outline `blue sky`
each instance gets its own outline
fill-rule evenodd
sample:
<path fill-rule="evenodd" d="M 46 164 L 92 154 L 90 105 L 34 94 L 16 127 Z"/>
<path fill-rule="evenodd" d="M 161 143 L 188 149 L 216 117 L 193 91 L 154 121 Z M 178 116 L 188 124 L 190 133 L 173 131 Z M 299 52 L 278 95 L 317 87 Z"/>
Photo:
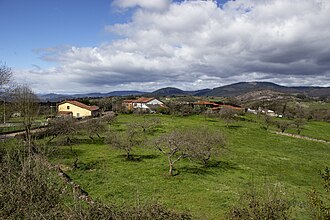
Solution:
<path fill-rule="evenodd" d="M 51 65 L 44 62 L 38 57 L 37 49 L 66 45 L 85 46 L 94 46 L 104 41 L 112 41 L 112 36 L 103 32 L 104 26 L 111 24 L 124 22 L 131 18 L 125 13 L 121 13 L 112 9 L 108 0 L 55 0 L 0 0 L 0 25 L 2 29 L 0 37 L 0 58 L 10 66 L 27 68 L 33 65 Z"/>
<path fill-rule="evenodd" d="M 105 92 L 117 90 L 139 90 L 150 91 L 166 86 L 172 86 L 188 90 L 210 88 L 240 81 L 269 81 L 285 85 L 311 85 L 330 86 L 330 36 L 329 32 L 330 22 L 330 4 L 328 0 L 270 0 L 266 1 L 254 0 L 218 1 L 192 0 L 181 1 L 177 0 L 13 0 L 0 0 L 0 61 L 12 68 L 16 81 L 30 85 L 37 92 L 75 93 L 80 92 Z"/>

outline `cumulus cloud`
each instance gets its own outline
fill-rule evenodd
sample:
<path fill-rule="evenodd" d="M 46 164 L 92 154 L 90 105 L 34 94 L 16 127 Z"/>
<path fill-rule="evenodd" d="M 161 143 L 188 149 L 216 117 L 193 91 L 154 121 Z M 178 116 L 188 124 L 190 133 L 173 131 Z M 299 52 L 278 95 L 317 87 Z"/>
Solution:
<path fill-rule="evenodd" d="M 124 8 L 137 6 L 130 22 L 112 25 L 105 27 L 105 31 L 120 36 L 121 39 L 94 47 L 75 47 L 60 49 L 47 54 L 45 58 L 57 62 L 57 67 L 35 71 L 31 70 L 26 73 L 52 83 L 48 90 L 60 92 L 69 92 L 110 91 L 120 89 L 137 89 L 149 91 L 165 86 L 176 86 L 182 89 L 192 90 L 196 89 L 209 88 L 240 81 L 270 81 L 286 85 L 315 85 L 330 86 L 330 2 L 326 0 L 264 0 L 243 0 L 229 1 L 220 7 L 213 1 L 204 1 L 200 0 L 177 2 L 173 2 L 162 0 L 120 0 L 113 2 L 116 7 Z M 48 89 L 39 85 L 34 85 L 38 87 Z"/>

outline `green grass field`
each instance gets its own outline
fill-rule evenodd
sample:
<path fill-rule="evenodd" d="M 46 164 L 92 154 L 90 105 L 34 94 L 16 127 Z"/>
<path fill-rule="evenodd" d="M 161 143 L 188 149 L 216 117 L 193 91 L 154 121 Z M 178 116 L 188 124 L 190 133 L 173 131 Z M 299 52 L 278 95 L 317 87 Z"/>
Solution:
<path fill-rule="evenodd" d="M 172 177 L 168 176 L 167 160 L 161 153 L 150 146 L 132 151 L 134 156 L 140 160 L 128 161 L 124 159 L 124 152 L 113 149 L 109 145 L 93 143 L 74 145 L 73 149 L 79 156 L 78 169 L 72 171 L 71 166 L 74 160 L 73 154 L 68 146 L 59 146 L 51 159 L 55 163 L 59 163 L 67 168 L 67 173 L 89 193 L 93 198 L 110 204 L 123 205 L 133 205 L 139 202 L 157 201 L 172 209 L 189 212 L 197 219 L 223 219 L 229 208 L 239 200 L 240 196 L 252 182 L 260 183 L 265 181 L 272 184 L 281 184 L 286 190 L 288 196 L 293 205 L 292 216 L 297 219 L 309 219 L 305 206 L 307 199 L 306 193 L 314 187 L 322 192 L 321 179 L 319 175 L 319 171 L 330 165 L 330 145 L 316 142 L 298 139 L 274 134 L 262 128 L 260 123 L 243 121 L 234 122 L 227 128 L 225 123 L 216 119 L 207 118 L 200 116 L 181 117 L 161 115 L 150 115 L 144 117 L 156 117 L 161 119 L 162 124 L 145 138 L 151 139 L 176 128 L 206 127 L 217 130 L 225 135 L 227 142 L 227 146 L 217 157 L 212 159 L 212 166 L 206 168 L 200 164 L 187 160 L 179 161 L 176 165 L 176 169 L 179 174 Z M 330 128 L 329 123 L 315 122 L 309 122 L 302 134 L 329 140 Z M 123 130 L 127 123 L 142 120 L 144 116 L 133 115 L 120 115 L 113 129 Z"/>

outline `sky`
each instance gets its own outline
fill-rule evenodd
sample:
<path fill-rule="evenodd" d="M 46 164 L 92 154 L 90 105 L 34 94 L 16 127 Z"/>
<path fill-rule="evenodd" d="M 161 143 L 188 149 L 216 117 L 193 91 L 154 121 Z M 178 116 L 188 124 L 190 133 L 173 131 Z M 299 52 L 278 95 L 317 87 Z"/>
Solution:
<path fill-rule="evenodd" d="M 0 62 L 11 68 L 16 82 L 29 85 L 36 93 L 72 93 L 107 92 L 121 90 L 130 90 L 151 91 L 168 86 L 188 90 L 211 88 L 243 81 L 267 81 L 289 86 L 330 86 L 330 0 L 322 0 L 209 0 L 61 0 L 0 0 Z"/>

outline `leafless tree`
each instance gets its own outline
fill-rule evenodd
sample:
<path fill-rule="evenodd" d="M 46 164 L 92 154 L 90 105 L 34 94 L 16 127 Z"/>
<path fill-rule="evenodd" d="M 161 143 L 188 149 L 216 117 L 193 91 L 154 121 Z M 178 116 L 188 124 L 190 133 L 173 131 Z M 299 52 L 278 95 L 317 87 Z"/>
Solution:
<path fill-rule="evenodd" d="M 84 123 L 83 122 L 83 127 L 87 130 L 88 136 L 89 134 L 90 139 L 94 140 L 93 135 L 95 135 L 96 134 L 98 138 L 101 138 L 100 134 L 101 132 L 105 132 L 107 129 L 107 124 L 100 118 L 94 118 L 89 120 Z"/>
<path fill-rule="evenodd" d="M 141 128 L 143 132 L 149 132 L 161 124 L 161 122 L 160 118 L 151 117 L 153 118 L 146 117 L 144 116 L 142 121 L 138 122 L 132 123 L 132 126 L 139 128 Z"/>
<path fill-rule="evenodd" d="M 291 124 L 287 121 L 283 120 L 280 120 L 276 122 L 277 127 L 281 130 L 282 133 L 286 131 L 284 130 L 287 130 Z"/>
<path fill-rule="evenodd" d="M 48 125 L 44 133 L 46 135 L 44 136 L 50 137 L 50 138 L 48 142 L 50 142 L 53 140 L 57 137 L 62 135 L 66 137 L 67 144 L 69 142 L 70 142 L 72 135 L 73 135 L 77 132 L 78 128 L 77 122 L 75 119 L 71 118 L 67 117 L 69 118 L 62 118 L 56 119 L 49 121 Z"/>
<path fill-rule="evenodd" d="M 2 89 L 4 85 L 8 84 L 11 81 L 12 77 L 12 73 L 11 69 L 4 65 L 1 65 L 0 68 L 0 89 Z"/>
<path fill-rule="evenodd" d="M 175 130 L 169 133 L 165 134 L 157 139 L 155 143 L 156 148 L 160 151 L 167 157 L 169 166 L 169 175 L 173 176 L 174 167 L 175 163 L 184 158 L 196 159 L 202 161 L 203 165 L 208 165 L 210 159 L 213 153 L 217 153 L 219 149 L 225 145 L 225 139 L 221 133 L 204 128 L 198 128 L 191 130 Z"/>
<path fill-rule="evenodd" d="M 194 129 L 190 131 L 188 131 L 186 136 L 185 138 L 187 143 L 190 143 L 187 147 L 187 154 L 188 154 L 190 158 L 196 159 L 200 161 L 206 166 L 208 165 L 212 155 L 214 154 L 217 155 L 219 154 L 219 150 L 225 146 L 225 139 L 221 132 L 212 130 L 205 128 L 201 128 L 203 129 Z"/>
<path fill-rule="evenodd" d="M 302 118 L 298 118 L 293 121 L 293 125 L 294 125 L 296 129 L 298 134 L 300 134 L 303 129 L 304 129 L 304 125 L 306 124 L 306 120 Z"/>
<path fill-rule="evenodd" d="M 114 148 L 119 149 L 125 151 L 126 155 L 126 159 L 128 160 L 132 159 L 131 151 L 132 151 L 134 147 L 137 147 L 141 145 L 142 141 L 142 139 L 141 132 L 134 127 L 128 126 L 126 130 L 123 132 L 115 131 L 111 131 L 106 139 L 106 142 L 112 146 Z"/>
<path fill-rule="evenodd" d="M 117 117 L 115 113 L 113 112 L 109 113 L 108 113 L 103 116 L 102 117 L 102 121 L 104 121 L 110 125 L 110 126 L 117 121 Z"/>
<path fill-rule="evenodd" d="M 31 130 L 33 122 L 35 118 L 38 114 L 39 108 L 39 102 L 38 98 L 31 89 L 27 86 L 16 86 L 18 87 L 14 88 L 11 94 L 11 98 L 14 105 L 14 109 L 20 113 L 22 117 L 22 122 L 24 126 L 25 130 L 25 139 L 30 150 L 31 148 L 32 141 L 31 136 Z"/>
<path fill-rule="evenodd" d="M 264 116 L 264 127 L 267 131 L 269 127 L 269 126 L 273 124 L 274 122 L 273 123 L 273 118 L 270 116 L 266 114 Z"/>
<path fill-rule="evenodd" d="M 4 65 L 0 65 L 0 95 L 3 103 L 2 114 L 1 114 L 3 117 L 3 121 L 5 124 L 5 120 L 7 113 L 8 115 L 8 109 L 6 112 L 6 102 L 7 96 L 8 90 L 7 92 L 6 86 L 11 82 L 12 78 L 12 73 L 11 69 Z"/>
<path fill-rule="evenodd" d="M 237 112 L 237 111 L 234 110 L 230 108 L 225 107 L 221 109 L 219 113 L 219 117 L 225 121 L 226 122 L 226 126 L 228 127 L 230 122 L 232 122 L 234 119 Z"/>
<path fill-rule="evenodd" d="M 184 131 L 179 130 L 175 130 L 170 133 L 164 135 L 157 139 L 155 143 L 157 149 L 160 151 L 167 157 L 169 166 L 169 175 L 173 176 L 174 164 L 180 160 L 184 158 L 188 157 L 188 155 L 186 149 L 187 144 L 185 140 L 186 139 L 182 137 L 185 135 Z"/>

